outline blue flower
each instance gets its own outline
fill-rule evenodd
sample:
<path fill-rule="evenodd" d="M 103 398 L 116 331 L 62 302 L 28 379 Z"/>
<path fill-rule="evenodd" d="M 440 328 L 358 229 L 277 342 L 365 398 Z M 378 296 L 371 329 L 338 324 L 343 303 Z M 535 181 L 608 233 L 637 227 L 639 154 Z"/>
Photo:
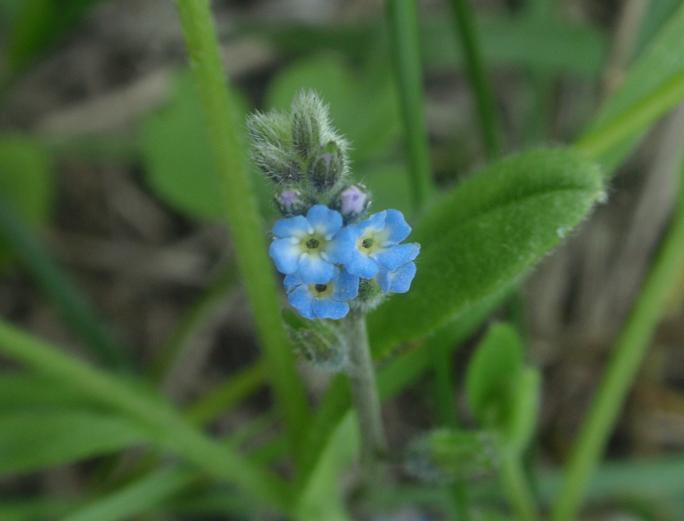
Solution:
<path fill-rule="evenodd" d="M 392 271 L 385 268 L 380 269 L 376 277 L 378 283 L 383 292 L 388 293 L 404 293 L 408 292 L 416 273 L 416 266 L 415 262 L 409 262 Z"/>
<path fill-rule="evenodd" d="M 269 248 L 269 254 L 273 260 L 278 271 L 286 275 L 298 274 L 302 281 L 307 284 L 323 284 L 329 282 L 333 277 L 337 260 L 331 253 L 335 248 L 335 236 L 342 227 L 343 222 L 341 216 L 338 212 L 319 204 L 311 207 L 307 212 L 306 217 L 301 215 L 276 221 L 272 231 L 275 237 Z"/>
<path fill-rule="evenodd" d="M 347 315 L 350 309 L 348 301 L 357 297 L 359 285 L 359 277 L 352 275 L 345 271 L 334 267 L 333 277 L 326 283 L 318 283 L 314 284 L 304 282 L 298 274 L 287 275 L 284 280 L 284 284 L 287 291 L 289 303 L 304 317 L 308 319 L 340 319 Z"/>
<path fill-rule="evenodd" d="M 418 243 L 399 244 L 411 233 L 411 228 L 399 210 L 385 210 L 371 216 L 365 221 L 347 226 L 339 232 L 330 252 L 330 256 L 343 265 L 350 273 L 368 279 L 373 278 L 382 270 L 392 272 L 413 261 L 419 255 L 420 247 Z"/>

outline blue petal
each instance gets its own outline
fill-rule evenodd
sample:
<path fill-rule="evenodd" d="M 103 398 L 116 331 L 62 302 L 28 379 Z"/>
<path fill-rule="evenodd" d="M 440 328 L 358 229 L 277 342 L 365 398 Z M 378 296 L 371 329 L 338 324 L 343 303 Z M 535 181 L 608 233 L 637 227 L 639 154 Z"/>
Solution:
<path fill-rule="evenodd" d="M 315 317 L 313 313 L 312 306 L 314 299 L 309 292 L 307 287 L 303 286 L 300 286 L 288 294 L 288 302 L 304 317 L 310 319 L 314 319 Z"/>
<path fill-rule="evenodd" d="M 320 257 L 319 255 L 305 254 L 300 255 L 299 264 L 299 270 L 298 272 L 303 282 L 307 284 L 322 284 L 327 283 L 333 278 L 335 270 L 334 266 Z"/>
<path fill-rule="evenodd" d="M 359 233 L 353 226 L 347 226 L 339 231 L 327 245 L 323 256 L 332 263 L 339 264 L 345 264 L 349 261 L 355 247 L 355 243 Z"/>
<path fill-rule="evenodd" d="M 414 260 L 418 255 L 420 251 L 420 245 L 417 243 L 410 243 L 392 246 L 372 255 L 385 269 L 394 270 L 407 263 Z"/>
<path fill-rule="evenodd" d="M 313 231 L 307 219 L 303 216 L 299 215 L 294 217 L 278 220 L 273 227 L 272 232 L 277 238 L 295 237 L 300 238 L 312 232 Z"/>
<path fill-rule="evenodd" d="M 378 283 L 383 291 L 387 293 L 404 293 L 408 292 L 416 273 L 416 266 L 414 262 L 410 262 L 393 271 L 383 269 L 379 273 L 377 279 Z"/>
<path fill-rule="evenodd" d="M 339 302 L 328 299 L 315 299 L 312 305 L 312 310 L 315 317 L 321 319 L 340 319 L 347 315 L 349 311 L 349 307 L 347 303 Z"/>
<path fill-rule="evenodd" d="M 306 218 L 311 226 L 319 233 L 330 239 L 342 228 L 342 216 L 336 211 L 319 204 L 313 206 L 308 210 Z"/>
<path fill-rule="evenodd" d="M 391 210 L 386 210 L 386 217 L 385 224 L 389 233 L 388 238 L 388 242 L 391 243 L 396 244 L 406 239 L 411 232 L 411 228 L 406 221 L 402 213 L 397 210 L 389 209 Z"/>
<path fill-rule="evenodd" d="M 353 299 L 358 295 L 359 281 L 359 277 L 351 274 L 344 270 L 341 270 L 338 274 L 334 281 L 335 285 L 333 295 L 334 300 L 345 301 Z"/>
<path fill-rule="evenodd" d="M 369 228 L 374 230 L 379 231 L 385 228 L 385 223 L 386 219 L 387 211 L 382 211 L 372 215 L 364 221 L 356 225 L 359 229 L 361 234 L 365 230 Z"/>
<path fill-rule="evenodd" d="M 298 269 L 301 252 L 297 239 L 291 238 L 284 238 L 280 239 L 275 239 L 271 244 L 269 248 L 269 254 L 275 264 L 278 271 L 284 274 L 289 274 L 293 273 Z"/>
<path fill-rule="evenodd" d="M 376 261 L 370 257 L 355 250 L 353 250 L 349 258 L 344 265 L 348 272 L 354 275 L 368 279 L 372 278 L 377 274 L 379 267 Z"/>
<path fill-rule="evenodd" d="M 286 276 L 283 281 L 283 284 L 287 292 L 289 292 L 296 287 L 301 285 L 304 283 L 298 273 L 294 273 Z"/>

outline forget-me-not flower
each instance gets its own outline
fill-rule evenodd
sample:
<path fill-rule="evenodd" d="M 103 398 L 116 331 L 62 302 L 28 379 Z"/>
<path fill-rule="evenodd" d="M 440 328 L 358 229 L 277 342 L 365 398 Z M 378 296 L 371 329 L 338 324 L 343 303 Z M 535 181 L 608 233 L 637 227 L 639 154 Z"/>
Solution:
<path fill-rule="evenodd" d="M 340 319 L 347 315 L 350 309 L 348 301 L 357 297 L 359 285 L 359 277 L 352 275 L 345 271 L 334 267 L 333 277 L 326 283 L 320 283 L 312 284 L 304 282 L 298 274 L 285 276 L 284 283 L 288 296 L 289 303 L 304 317 L 308 319 Z"/>
<path fill-rule="evenodd" d="M 305 284 L 325 284 L 332 279 L 336 269 L 334 265 L 337 260 L 334 255 L 336 240 L 335 236 L 342 227 L 343 223 L 341 215 L 336 211 L 330 209 L 323 205 L 319 204 L 311 207 L 305 216 L 300 215 L 277 221 L 273 227 L 274 239 L 269 248 L 269 254 L 273 260 L 278 271 L 286 275 L 298 275 Z"/>
<path fill-rule="evenodd" d="M 417 243 L 398 244 L 410 235 L 411 229 L 399 210 L 385 210 L 371 216 L 361 223 L 349 225 L 340 231 L 332 248 L 331 256 L 339 261 L 352 274 L 368 279 L 373 278 L 382 270 L 392 272 L 413 261 L 419 255 L 420 247 Z"/>

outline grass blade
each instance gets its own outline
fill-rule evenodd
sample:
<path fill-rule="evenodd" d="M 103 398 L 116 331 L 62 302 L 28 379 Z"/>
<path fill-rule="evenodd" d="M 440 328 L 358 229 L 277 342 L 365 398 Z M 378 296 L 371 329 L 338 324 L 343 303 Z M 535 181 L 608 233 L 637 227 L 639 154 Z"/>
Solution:
<path fill-rule="evenodd" d="M 500 138 L 495 113 L 495 105 L 491 87 L 487 79 L 473 13 L 468 0 L 451 0 L 451 5 L 457 30 L 464 55 L 464 65 L 471 85 L 471 89 L 475 97 L 484 146 L 488 157 L 492 158 L 498 155 L 500 151 Z"/>
<path fill-rule="evenodd" d="M 207 437 L 190 425 L 164 401 L 127 382 L 91 367 L 61 352 L 56 348 L 11 326 L 5 322 L 0 321 L 0 353 L 5 355 L 80 391 L 92 399 L 124 414 L 148 429 L 150 438 L 157 446 L 168 449 L 196 465 L 215 478 L 233 483 L 258 504 L 276 507 L 286 511 L 289 501 L 285 485 L 277 477 L 242 457 L 234 451 Z"/>
<path fill-rule="evenodd" d="M 391 53 L 394 62 L 409 157 L 414 209 L 419 209 L 426 201 L 431 189 L 431 168 L 429 154 L 428 137 L 425 119 L 417 12 L 416 0 L 389 0 L 387 5 L 392 45 Z"/>

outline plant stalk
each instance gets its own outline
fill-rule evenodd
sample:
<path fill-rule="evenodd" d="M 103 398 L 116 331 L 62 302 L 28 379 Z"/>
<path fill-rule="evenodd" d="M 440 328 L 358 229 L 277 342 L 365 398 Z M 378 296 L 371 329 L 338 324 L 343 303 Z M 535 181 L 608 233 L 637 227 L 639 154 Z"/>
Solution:
<path fill-rule="evenodd" d="M 529 488 L 525 474 L 521 464 L 520 455 L 509 450 L 504 449 L 501 458 L 501 464 L 500 475 L 503 488 L 518 521 L 538 521 L 539 517 L 536 508 L 534 498 Z"/>
<path fill-rule="evenodd" d="M 347 372 L 351 387 L 353 402 L 357 413 L 361 438 L 361 460 L 366 470 L 365 477 L 377 476 L 377 464 L 379 459 L 383 458 L 387 451 L 387 443 L 381 415 L 381 404 L 376 381 L 376 377 L 368 341 L 365 316 L 361 313 L 352 311 L 346 320 L 346 330 L 349 352 L 349 360 Z"/>
<path fill-rule="evenodd" d="M 236 111 L 228 94 L 228 87 L 220 56 L 217 38 L 208 0 L 178 0 L 177 4 L 193 76 L 198 86 L 225 205 L 225 210 L 237 262 L 248 297 L 260 342 L 264 349 L 266 363 L 277 403 L 285 418 L 288 437 L 294 454 L 301 455 L 298 450 L 299 434 L 308 420 L 308 406 L 303 386 L 296 371 L 291 346 L 281 319 L 278 293 L 271 264 L 267 256 L 266 238 L 247 164 L 246 147 L 241 130 L 243 123 L 236 120 Z"/>
<path fill-rule="evenodd" d="M 483 141 L 487 155 L 490 159 L 496 157 L 500 151 L 500 140 L 495 113 L 494 99 L 491 87 L 486 75 L 472 9 L 468 0 L 451 0 L 451 6 L 457 31 L 464 55 L 464 63 L 473 94 L 476 100 L 476 104 L 479 115 L 479 120 Z"/>
<path fill-rule="evenodd" d="M 423 88 L 416 0 L 388 0 L 387 9 L 392 45 L 391 49 L 400 100 L 400 107 L 404 124 L 405 137 L 407 141 L 410 167 L 410 176 L 414 209 L 419 210 L 425 203 L 432 189 L 431 170 L 426 122 L 425 121 Z"/>
<path fill-rule="evenodd" d="M 613 355 L 582 427 L 567 468 L 562 486 L 551 516 L 551 521 L 570 521 L 575 519 L 590 480 L 625 401 L 627 394 L 650 344 L 653 333 L 663 313 L 675 279 L 684 263 L 684 193 L 684 168 L 680 180 L 678 203 L 670 226 L 657 257 L 645 281 L 643 288 L 617 341 Z"/>

